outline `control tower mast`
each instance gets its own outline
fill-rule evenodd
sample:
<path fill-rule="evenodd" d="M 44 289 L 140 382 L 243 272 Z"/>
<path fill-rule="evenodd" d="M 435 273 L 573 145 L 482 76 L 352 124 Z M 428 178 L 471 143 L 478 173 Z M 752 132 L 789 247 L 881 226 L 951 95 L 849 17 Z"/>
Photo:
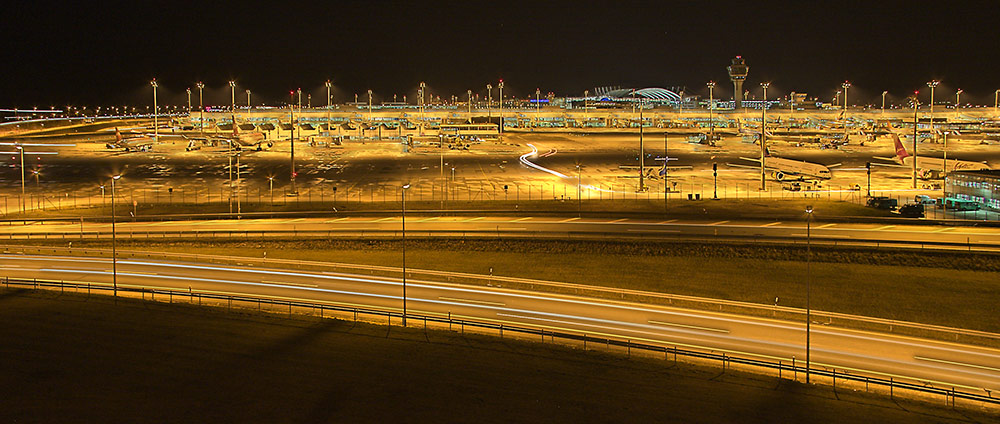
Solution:
<path fill-rule="evenodd" d="M 730 78 L 734 85 L 734 100 L 735 104 L 734 109 L 738 109 L 742 108 L 743 92 L 743 83 L 748 73 L 749 69 L 744 60 L 741 56 L 738 56 L 732 60 L 731 65 L 727 67 Z"/>

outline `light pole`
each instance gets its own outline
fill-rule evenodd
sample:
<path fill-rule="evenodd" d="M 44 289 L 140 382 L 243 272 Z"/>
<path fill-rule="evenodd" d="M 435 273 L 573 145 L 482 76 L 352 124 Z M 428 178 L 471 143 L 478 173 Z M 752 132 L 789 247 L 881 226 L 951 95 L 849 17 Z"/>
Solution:
<path fill-rule="evenodd" d="M 200 113 L 199 124 L 201 135 L 204 135 L 204 115 L 203 94 L 203 90 L 204 86 L 203 82 L 199 81 L 196 85 L 199 91 L 199 99 Z"/>
<path fill-rule="evenodd" d="M 488 93 L 487 104 L 488 114 L 488 118 L 491 122 L 491 117 L 492 95 L 492 88 L 493 88 L 491 84 L 487 84 L 486 89 L 487 87 Z"/>
<path fill-rule="evenodd" d="M 471 124 L 472 118 L 472 92 L 471 90 L 467 90 L 468 100 L 468 106 L 469 120 Z"/>
<path fill-rule="evenodd" d="M 425 82 L 420 82 L 419 87 L 419 100 L 420 118 L 419 135 L 423 135 L 424 130 L 425 118 L 425 96 L 426 86 Z"/>
<path fill-rule="evenodd" d="M 112 234 L 112 247 L 113 269 L 113 293 L 116 298 L 117 295 L 117 286 L 116 255 L 116 233 L 115 226 L 116 222 L 115 209 L 115 181 L 121 179 L 121 174 L 112 176 L 111 181 L 112 188 L 111 199 Z"/>
<path fill-rule="evenodd" d="M 643 108 L 642 99 L 640 99 L 639 120 L 639 172 L 638 176 L 639 180 L 638 192 L 645 192 L 646 188 L 644 182 L 644 159 L 643 136 Z"/>
<path fill-rule="evenodd" d="M 187 106 L 189 116 L 192 110 L 192 92 L 190 88 L 186 88 L 187 99 L 188 107 Z"/>
<path fill-rule="evenodd" d="M 578 213 L 578 217 L 582 218 L 582 196 L 581 198 L 582 190 L 582 166 L 580 163 L 576 163 L 576 168 L 578 172 Z"/>
<path fill-rule="evenodd" d="M 153 109 L 154 123 L 154 141 L 158 141 L 158 118 L 157 113 L 158 109 L 157 104 L 157 89 L 158 85 L 155 78 L 150 82 L 153 89 L 154 111 Z"/>
<path fill-rule="evenodd" d="M 251 90 L 247 89 L 246 88 L 245 92 L 247 96 L 247 103 L 248 109 L 247 116 L 248 114 L 247 120 L 250 120 L 251 114 L 252 105 L 251 100 Z"/>
<path fill-rule="evenodd" d="M 939 80 L 933 80 L 927 83 L 927 85 L 930 89 L 930 133 L 932 140 L 936 141 L 936 137 L 934 131 L 934 91 L 940 82 Z"/>
<path fill-rule="evenodd" d="M 848 107 L 848 91 L 851 86 L 851 84 L 848 80 L 841 84 L 844 91 L 843 119 L 844 133 L 844 142 L 850 141 L 848 139 L 848 119 L 847 115 Z"/>
<path fill-rule="evenodd" d="M 540 112 L 540 89 L 536 87 L 536 124 L 538 115 Z"/>
<path fill-rule="evenodd" d="M 368 102 L 369 122 L 373 122 L 372 104 L 373 100 L 373 93 L 371 89 L 367 90 L 368 98 Z"/>
<path fill-rule="evenodd" d="M 325 81 L 325 86 L 327 90 L 327 116 L 328 130 L 330 129 L 331 119 L 330 115 L 332 107 L 332 101 L 331 92 L 332 84 L 330 80 Z"/>
<path fill-rule="evenodd" d="M 810 383 L 810 377 L 811 331 L 811 303 L 810 305 L 811 292 L 811 219 L 814 208 L 810 205 L 806 207 L 807 219 L 807 262 L 806 285 L 806 308 L 807 312 L 806 321 L 806 383 Z"/>
<path fill-rule="evenodd" d="M 995 114 L 1000 114 L 1000 89 L 999 89 L 995 91 Z"/>
<path fill-rule="evenodd" d="M 714 89 L 716 85 L 715 81 L 710 81 L 706 84 L 709 89 L 710 93 L 710 99 L 708 107 L 710 114 L 710 145 L 714 145 L 715 141 L 714 124 Z"/>
<path fill-rule="evenodd" d="M 957 112 L 960 106 L 960 95 L 965 91 L 961 89 L 958 89 L 956 93 L 956 102 L 955 106 L 956 112 Z"/>
<path fill-rule="evenodd" d="M 21 198 L 21 209 L 22 215 L 26 213 L 25 182 L 24 154 L 24 150 L 23 146 L 17 145 L 15 147 L 19 153 L 20 158 L 21 178 L 22 193 Z"/>
<path fill-rule="evenodd" d="M 502 79 L 500 79 L 498 84 L 499 96 L 499 102 L 498 106 L 499 110 L 499 120 L 500 118 L 499 133 L 502 134 L 503 132 L 504 123 L 503 112 L 503 93 L 504 83 Z M 997 91 L 1000 93 L 1000 90 Z"/>
<path fill-rule="evenodd" d="M 888 91 L 883 91 L 881 97 L 882 95 L 882 100 L 881 115 L 884 116 L 885 108 L 885 104 L 886 96 L 888 93 Z"/>
<path fill-rule="evenodd" d="M 273 183 L 274 177 L 272 176 L 268 176 L 269 184 L 269 195 L 271 199 L 271 203 L 273 204 Z"/>
<path fill-rule="evenodd" d="M 233 140 L 230 140 L 229 145 L 228 159 L 229 165 L 228 169 L 229 171 L 229 186 L 230 190 L 229 197 L 229 213 L 233 213 L 232 206 L 232 201 L 234 191 L 233 180 L 232 158 L 233 154 L 233 144 L 238 141 L 235 139 L 237 132 L 237 127 L 235 115 L 235 81 L 230 80 L 229 84 L 231 88 L 232 96 L 231 114 L 233 130 Z"/>
<path fill-rule="evenodd" d="M 918 125 L 918 119 L 917 112 L 919 103 L 918 98 L 919 91 L 915 91 L 912 99 L 913 103 L 913 125 L 914 129 L 913 134 L 913 142 L 912 140 L 913 147 L 912 169 L 912 173 L 911 177 L 912 181 L 912 188 L 917 189 L 917 147 Z"/>
<path fill-rule="evenodd" d="M 762 115 L 760 139 L 760 191 L 764 191 L 766 188 L 765 174 L 766 138 L 766 118 L 767 100 L 766 92 L 770 82 L 765 82 L 760 84 L 762 88 L 762 95 L 763 99 L 762 104 Z"/>
<path fill-rule="evenodd" d="M 406 190 L 410 188 L 410 184 L 409 183 L 402 185 L 402 206 L 401 210 L 402 222 L 402 288 L 403 308 L 402 321 L 403 327 L 406 327 L 406 317 L 407 313 L 406 296 L 406 250 L 405 227 L 405 198 Z"/>

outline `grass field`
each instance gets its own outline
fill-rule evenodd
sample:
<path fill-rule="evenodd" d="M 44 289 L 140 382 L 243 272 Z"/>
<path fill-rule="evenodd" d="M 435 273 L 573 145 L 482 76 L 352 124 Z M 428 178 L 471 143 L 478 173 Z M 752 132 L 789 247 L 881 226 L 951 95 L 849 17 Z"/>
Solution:
<path fill-rule="evenodd" d="M 538 242 L 532 241 L 458 240 L 408 242 L 407 267 L 484 274 L 518 277 L 733 300 L 773 305 L 805 307 L 806 262 L 802 247 L 722 245 L 689 243 Z M 1000 294 L 1000 263 L 996 256 L 945 252 L 899 252 L 883 250 L 816 248 L 811 268 L 811 304 L 813 309 L 996 332 L 1000 332 L 1000 321 L 990 318 Z M 279 258 L 401 267 L 400 241 L 285 241 L 268 240 L 247 242 L 217 241 L 212 243 L 178 242 L 166 243 L 122 242 L 118 248 L 238 256 Z M 77 242 L 74 247 L 103 246 L 107 243 Z"/>
<path fill-rule="evenodd" d="M 813 386 L 720 368 L 609 353 L 440 330 L 427 331 L 306 317 L 290 318 L 259 313 L 120 299 L 116 303 L 107 297 L 0 289 L 0 421 L 11 422 L 504 422 L 995 422 L 998 416 L 979 410 L 946 408 L 943 402 L 929 403 L 849 390 Z"/>

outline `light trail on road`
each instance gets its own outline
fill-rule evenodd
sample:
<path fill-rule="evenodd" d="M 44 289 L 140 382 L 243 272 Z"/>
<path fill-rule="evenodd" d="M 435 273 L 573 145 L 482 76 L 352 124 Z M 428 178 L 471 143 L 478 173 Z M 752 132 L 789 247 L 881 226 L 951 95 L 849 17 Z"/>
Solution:
<path fill-rule="evenodd" d="M 407 279 L 409 310 L 431 315 L 464 317 L 475 320 L 604 336 L 791 362 L 804 357 L 804 327 L 803 323 L 592 298 Z M 224 266 L 210 264 L 145 260 L 118 260 L 118 285 L 128 287 L 151 287 L 245 296 L 261 296 L 370 307 L 396 311 L 401 309 L 401 281 L 393 278 L 378 278 L 346 273 L 330 273 Z M 812 331 L 814 365 L 863 371 L 875 375 L 900 377 L 961 387 L 973 392 L 1000 389 L 1000 351 L 990 348 L 830 327 L 821 327 Z M 15 255 L 0 255 L 0 271 L 5 277 L 110 283 L 109 259 Z"/>

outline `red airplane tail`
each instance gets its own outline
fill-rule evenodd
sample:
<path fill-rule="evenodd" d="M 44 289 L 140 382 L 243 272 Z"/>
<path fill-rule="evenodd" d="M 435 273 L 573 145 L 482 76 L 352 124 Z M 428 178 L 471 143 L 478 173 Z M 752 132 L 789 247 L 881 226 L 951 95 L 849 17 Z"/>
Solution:
<path fill-rule="evenodd" d="M 123 141 L 123 138 L 118 128 L 116 126 L 115 128 L 115 133 L 116 141 L 119 142 Z"/>
<path fill-rule="evenodd" d="M 902 144 L 897 134 L 892 134 L 896 151 L 897 158 L 901 161 L 905 158 L 910 156 Z"/>

